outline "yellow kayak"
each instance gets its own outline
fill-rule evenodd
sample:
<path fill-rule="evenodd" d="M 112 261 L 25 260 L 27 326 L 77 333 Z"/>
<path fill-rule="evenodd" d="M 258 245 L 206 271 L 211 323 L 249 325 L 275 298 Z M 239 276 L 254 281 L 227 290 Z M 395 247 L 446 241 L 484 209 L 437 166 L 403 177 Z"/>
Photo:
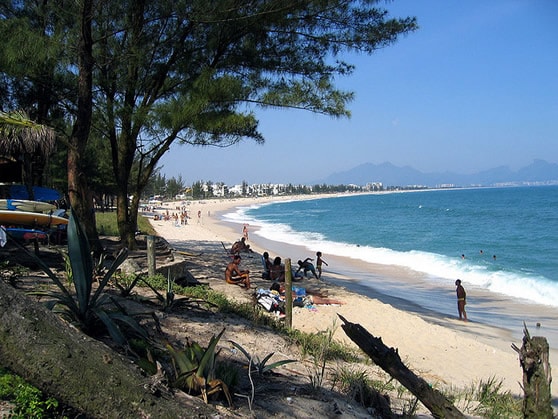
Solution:
<path fill-rule="evenodd" d="M 46 214 L 34 212 L 11 210 L 0 210 L 0 224 L 8 226 L 12 225 L 25 226 L 54 226 L 62 224 L 68 224 L 68 219 L 62 217 Z"/>

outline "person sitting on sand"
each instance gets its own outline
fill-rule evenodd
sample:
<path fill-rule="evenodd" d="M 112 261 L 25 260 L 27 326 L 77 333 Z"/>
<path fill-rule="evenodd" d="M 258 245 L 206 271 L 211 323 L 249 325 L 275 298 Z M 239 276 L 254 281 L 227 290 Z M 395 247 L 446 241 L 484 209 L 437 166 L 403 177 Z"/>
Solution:
<path fill-rule="evenodd" d="M 298 260 L 297 264 L 298 263 L 299 267 L 295 273 L 295 277 L 299 271 L 303 270 L 304 275 L 305 277 L 307 276 L 307 272 L 312 272 L 312 273 L 316 279 L 319 279 L 314 266 L 310 261 L 314 260 L 311 258 L 306 258 L 304 261 Z"/>
<path fill-rule="evenodd" d="M 285 280 L 285 268 L 283 264 L 281 262 L 281 257 L 277 256 L 274 260 L 272 266 L 270 270 L 270 274 L 271 280 L 280 282 L 284 282 Z"/>
<path fill-rule="evenodd" d="M 271 260 L 270 259 L 269 254 L 267 251 L 263 253 L 262 258 L 262 263 L 264 270 L 262 274 L 262 278 L 265 279 L 270 280 L 271 278 L 271 269 L 273 264 Z"/>
<path fill-rule="evenodd" d="M 243 236 L 241 239 L 233 244 L 231 248 L 231 254 L 236 254 L 244 252 L 253 252 L 251 248 L 250 249 L 250 245 L 246 244 L 246 240 Z"/>
<path fill-rule="evenodd" d="M 246 289 L 250 289 L 249 270 L 240 270 L 239 265 L 241 261 L 240 255 L 235 255 L 232 261 L 228 265 L 225 271 L 225 279 L 227 283 L 231 284 L 240 285 L 238 286 L 244 285 Z"/>

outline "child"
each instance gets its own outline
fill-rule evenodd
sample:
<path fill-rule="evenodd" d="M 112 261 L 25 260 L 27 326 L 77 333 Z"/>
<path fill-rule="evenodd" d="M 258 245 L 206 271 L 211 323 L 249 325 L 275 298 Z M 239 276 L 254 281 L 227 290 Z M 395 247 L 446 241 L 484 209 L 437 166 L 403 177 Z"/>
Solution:
<path fill-rule="evenodd" d="M 316 254 L 317 257 L 316 264 L 317 269 L 318 273 L 318 279 L 321 279 L 322 269 L 322 264 L 324 264 L 327 266 L 328 266 L 327 262 L 325 262 L 322 258 L 322 254 L 319 250 Z"/>

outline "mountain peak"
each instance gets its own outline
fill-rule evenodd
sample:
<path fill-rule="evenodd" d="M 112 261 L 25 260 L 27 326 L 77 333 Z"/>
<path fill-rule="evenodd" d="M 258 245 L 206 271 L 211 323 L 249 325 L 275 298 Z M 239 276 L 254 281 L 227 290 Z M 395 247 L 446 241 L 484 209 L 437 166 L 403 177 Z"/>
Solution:
<path fill-rule="evenodd" d="M 502 166 L 469 175 L 459 174 L 447 171 L 442 173 L 425 173 L 409 166 L 399 167 L 389 162 L 385 162 L 378 164 L 364 163 L 346 171 L 332 174 L 319 183 L 334 184 L 352 184 L 365 185 L 369 183 L 381 183 L 385 186 L 400 186 L 419 185 L 433 187 L 443 184 L 449 184 L 457 186 L 468 186 L 475 185 L 490 186 L 496 184 L 509 183 L 558 182 L 558 164 L 548 162 L 541 159 L 536 159 L 529 165 L 515 171 L 506 166 Z"/>

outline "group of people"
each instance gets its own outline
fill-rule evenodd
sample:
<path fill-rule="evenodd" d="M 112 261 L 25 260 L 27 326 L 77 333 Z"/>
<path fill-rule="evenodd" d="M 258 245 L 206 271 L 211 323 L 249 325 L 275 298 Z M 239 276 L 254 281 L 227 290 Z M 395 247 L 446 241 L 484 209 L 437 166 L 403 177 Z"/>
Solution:
<path fill-rule="evenodd" d="M 253 252 L 245 242 L 245 238 L 243 236 L 239 241 L 234 244 L 231 250 L 233 258 L 226 268 L 225 273 L 225 279 L 227 283 L 243 286 L 247 289 L 250 289 L 250 274 L 249 270 L 242 270 L 239 266 L 242 260 L 240 253 L 242 248 L 249 250 L 243 250 Z M 276 256 L 272 261 L 268 252 L 264 252 L 262 256 L 262 261 L 264 268 L 262 278 L 273 281 L 275 283 L 280 283 L 285 281 L 285 267 L 280 256 Z M 328 266 L 327 262 L 323 260 L 321 252 L 316 252 L 316 266 L 315 268 L 311 258 L 307 258 L 303 261 L 298 259 L 298 266 L 297 270 L 293 272 L 293 278 L 301 279 L 307 276 L 309 272 L 317 279 L 321 279 L 323 265 Z M 238 243 L 241 243 L 236 247 L 234 246 Z"/>
<path fill-rule="evenodd" d="M 239 241 L 234 244 L 230 252 L 234 255 L 232 260 L 227 266 L 225 272 L 225 279 L 227 283 L 243 286 L 247 289 L 250 289 L 250 285 L 249 270 L 241 270 L 239 267 L 241 260 L 240 252 L 245 251 L 253 252 L 245 242 L 246 238 L 242 237 Z M 272 262 L 268 252 L 264 252 L 262 257 L 264 268 L 263 278 L 273 281 L 275 283 L 280 283 L 285 281 L 285 267 L 280 256 L 276 256 Z M 322 258 L 322 253 L 318 251 L 316 254 L 316 268 L 314 266 L 312 257 L 297 261 L 298 267 L 294 273 L 293 278 L 307 277 L 308 271 L 317 279 L 321 278 L 323 265 L 328 266 L 327 262 Z M 466 305 L 466 292 L 460 279 L 455 280 L 456 290 L 459 320 L 468 321 L 465 307 Z"/>
<path fill-rule="evenodd" d="M 280 256 L 276 256 L 272 262 L 268 252 L 264 252 L 262 257 L 264 268 L 263 278 L 274 281 L 283 282 L 285 281 L 285 268 Z M 323 260 L 321 252 L 317 252 L 316 267 L 314 267 L 313 260 L 312 258 L 306 258 L 304 261 L 300 260 L 297 261 L 298 266 L 297 270 L 293 272 L 293 279 L 296 278 L 307 277 L 309 271 L 317 279 L 321 279 L 322 271 L 322 266 L 324 265 L 328 266 L 327 262 Z"/>

